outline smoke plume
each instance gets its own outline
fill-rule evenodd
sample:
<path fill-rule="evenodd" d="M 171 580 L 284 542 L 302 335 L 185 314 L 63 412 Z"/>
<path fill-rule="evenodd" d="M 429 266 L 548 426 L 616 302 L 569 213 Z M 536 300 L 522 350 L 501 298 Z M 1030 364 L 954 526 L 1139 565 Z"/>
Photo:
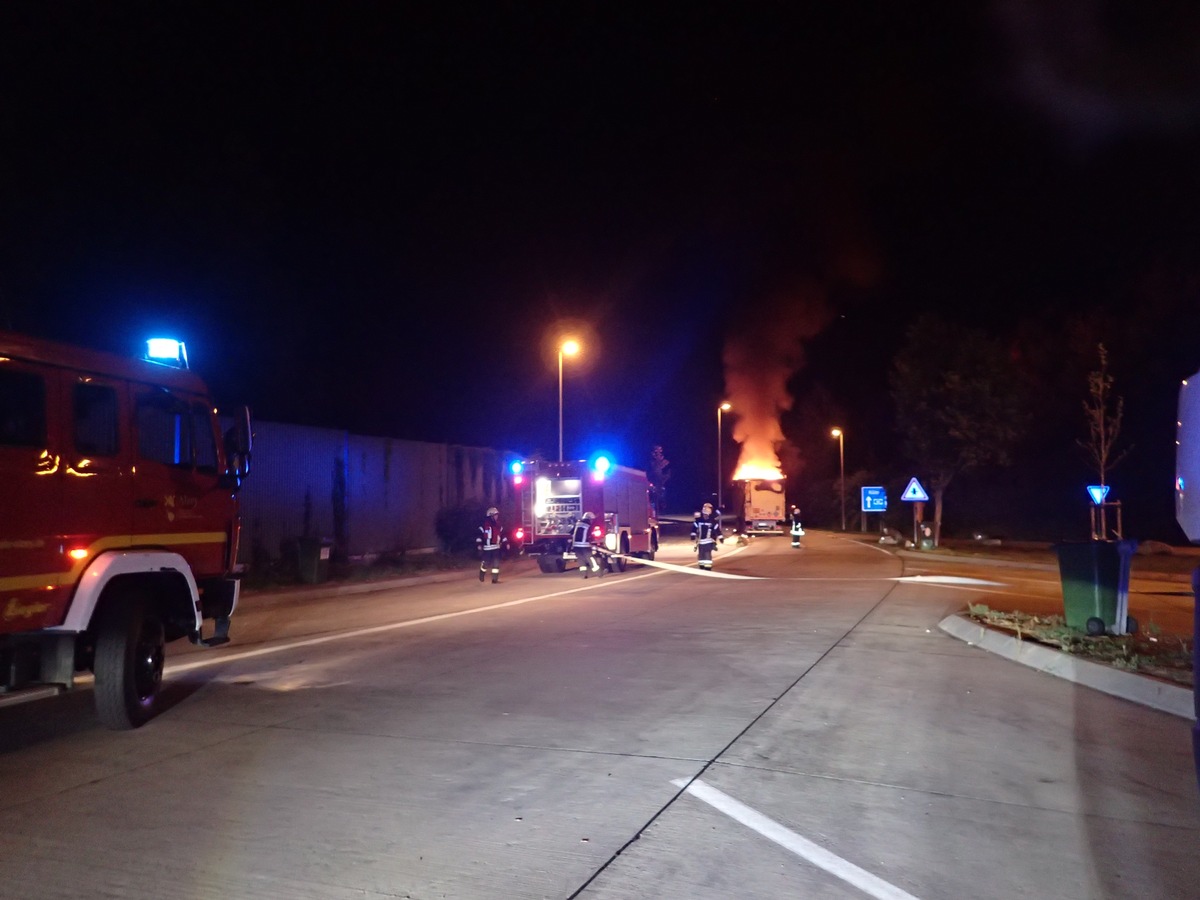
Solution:
<path fill-rule="evenodd" d="M 819 333 L 832 318 L 823 289 L 810 285 L 764 303 L 744 318 L 742 331 L 727 341 L 723 354 L 726 395 L 734 419 L 733 436 L 741 445 L 734 478 L 755 477 L 778 477 L 782 474 L 779 449 L 785 440 L 780 415 L 792 407 L 793 399 L 787 388 L 789 379 L 802 367 L 804 342 Z"/>

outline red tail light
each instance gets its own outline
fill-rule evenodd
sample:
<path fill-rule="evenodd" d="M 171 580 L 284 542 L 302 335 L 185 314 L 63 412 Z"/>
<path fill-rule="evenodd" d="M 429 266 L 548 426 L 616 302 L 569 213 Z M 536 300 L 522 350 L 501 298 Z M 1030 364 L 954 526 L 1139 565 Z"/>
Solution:
<path fill-rule="evenodd" d="M 602 527 L 598 525 L 593 527 L 592 532 L 592 537 L 598 539 L 603 536 L 603 532 Z"/>
<path fill-rule="evenodd" d="M 520 541 L 524 540 L 525 533 L 523 527 L 517 527 L 514 532 L 514 536 L 515 540 Z"/>

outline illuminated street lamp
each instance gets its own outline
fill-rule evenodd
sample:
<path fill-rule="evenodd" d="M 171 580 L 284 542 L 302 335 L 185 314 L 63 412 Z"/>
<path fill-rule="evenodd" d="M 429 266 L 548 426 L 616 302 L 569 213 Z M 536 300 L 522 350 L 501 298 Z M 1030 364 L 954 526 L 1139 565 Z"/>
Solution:
<path fill-rule="evenodd" d="M 722 485 L 723 481 L 722 462 L 722 413 L 728 411 L 732 408 L 730 403 L 726 402 L 722 402 L 717 409 L 717 473 L 718 477 L 717 506 L 718 513 L 722 508 Z"/>
<path fill-rule="evenodd" d="M 558 460 L 564 460 L 563 441 L 563 359 L 564 355 L 572 356 L 578 353 L 581 345 L 575 339 L 567 339 L 559 346 L 558 353 L 558 404 L 559 408 L 558 431 L 559 440 L 558 445 Z"/>
<path fill-rule="evenodd" d="M 838 439 L 839 445 L 840 490 L 841 504 L 841 529 L 844 533 L 846 529 L 845 511 L 846 509 L 845 500 L 844 448 L 844 432 L 839 428 L 836 427 L 831 430 L 830 435 Z"/>

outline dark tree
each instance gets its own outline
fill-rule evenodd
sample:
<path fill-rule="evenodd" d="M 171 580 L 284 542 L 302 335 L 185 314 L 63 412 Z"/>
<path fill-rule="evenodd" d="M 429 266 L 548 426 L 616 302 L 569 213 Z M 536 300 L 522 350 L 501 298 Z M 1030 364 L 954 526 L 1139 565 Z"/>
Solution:
<path fill-rule="evenodd" d="M 958 474 L 975 468 L 1011 465 L 1013 451 L 1024 435 L 1028 420 L 1023 382 L 1007 346 L 981 332 L 926 314 L 911 326 L 906 335 L 906 343 L 894 360 L 890 376 L 891 395 L 895 404 L 897 426 L 905 455 L 927 472 L 934 505 L 934 540 L 940 541 L 944 493 Z"/>
<path fill-rule="evenodd" d="M 664 510 L 664 506 L 666 495 L 666 484 L 671 476 L 669 469 L 670 461 L 666 459 L 661 445 L 652 446 L 650 461 L 650 479 L 652 486 L 652 499 L 655 505 L 655 509 L 661 514 Z"/>

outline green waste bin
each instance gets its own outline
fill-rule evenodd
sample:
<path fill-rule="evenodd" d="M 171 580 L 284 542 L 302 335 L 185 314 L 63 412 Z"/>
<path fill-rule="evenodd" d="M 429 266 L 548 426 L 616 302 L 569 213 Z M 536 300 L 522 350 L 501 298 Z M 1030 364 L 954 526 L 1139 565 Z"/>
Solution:
<path fill-rule="evenodd" d="M 933 524 L 923 521 L 918 523 L 918 549 L 927 551 L 935 549 L 934 533 Z"/>
<path fill-rule="evenodd" d="M 1131 559 L 1138 542 L 1133 540 L 1064 542 L 1054 546 L 1058 559 L 1064 602 L 1065 621 L 1068 627 L 1094 635 L 1109 634 L 1118 635 L 1136 632 L 1138 623 L 1128 615 L 1128 590 Z"/>
<path fill-rule="evenodd" d="M 328 580 L 332 541 L 325 539 L 303 538 L 298 541 L 298 562 L 299 578 L 303 583 L 314 584 L 322 583 Z"/>

